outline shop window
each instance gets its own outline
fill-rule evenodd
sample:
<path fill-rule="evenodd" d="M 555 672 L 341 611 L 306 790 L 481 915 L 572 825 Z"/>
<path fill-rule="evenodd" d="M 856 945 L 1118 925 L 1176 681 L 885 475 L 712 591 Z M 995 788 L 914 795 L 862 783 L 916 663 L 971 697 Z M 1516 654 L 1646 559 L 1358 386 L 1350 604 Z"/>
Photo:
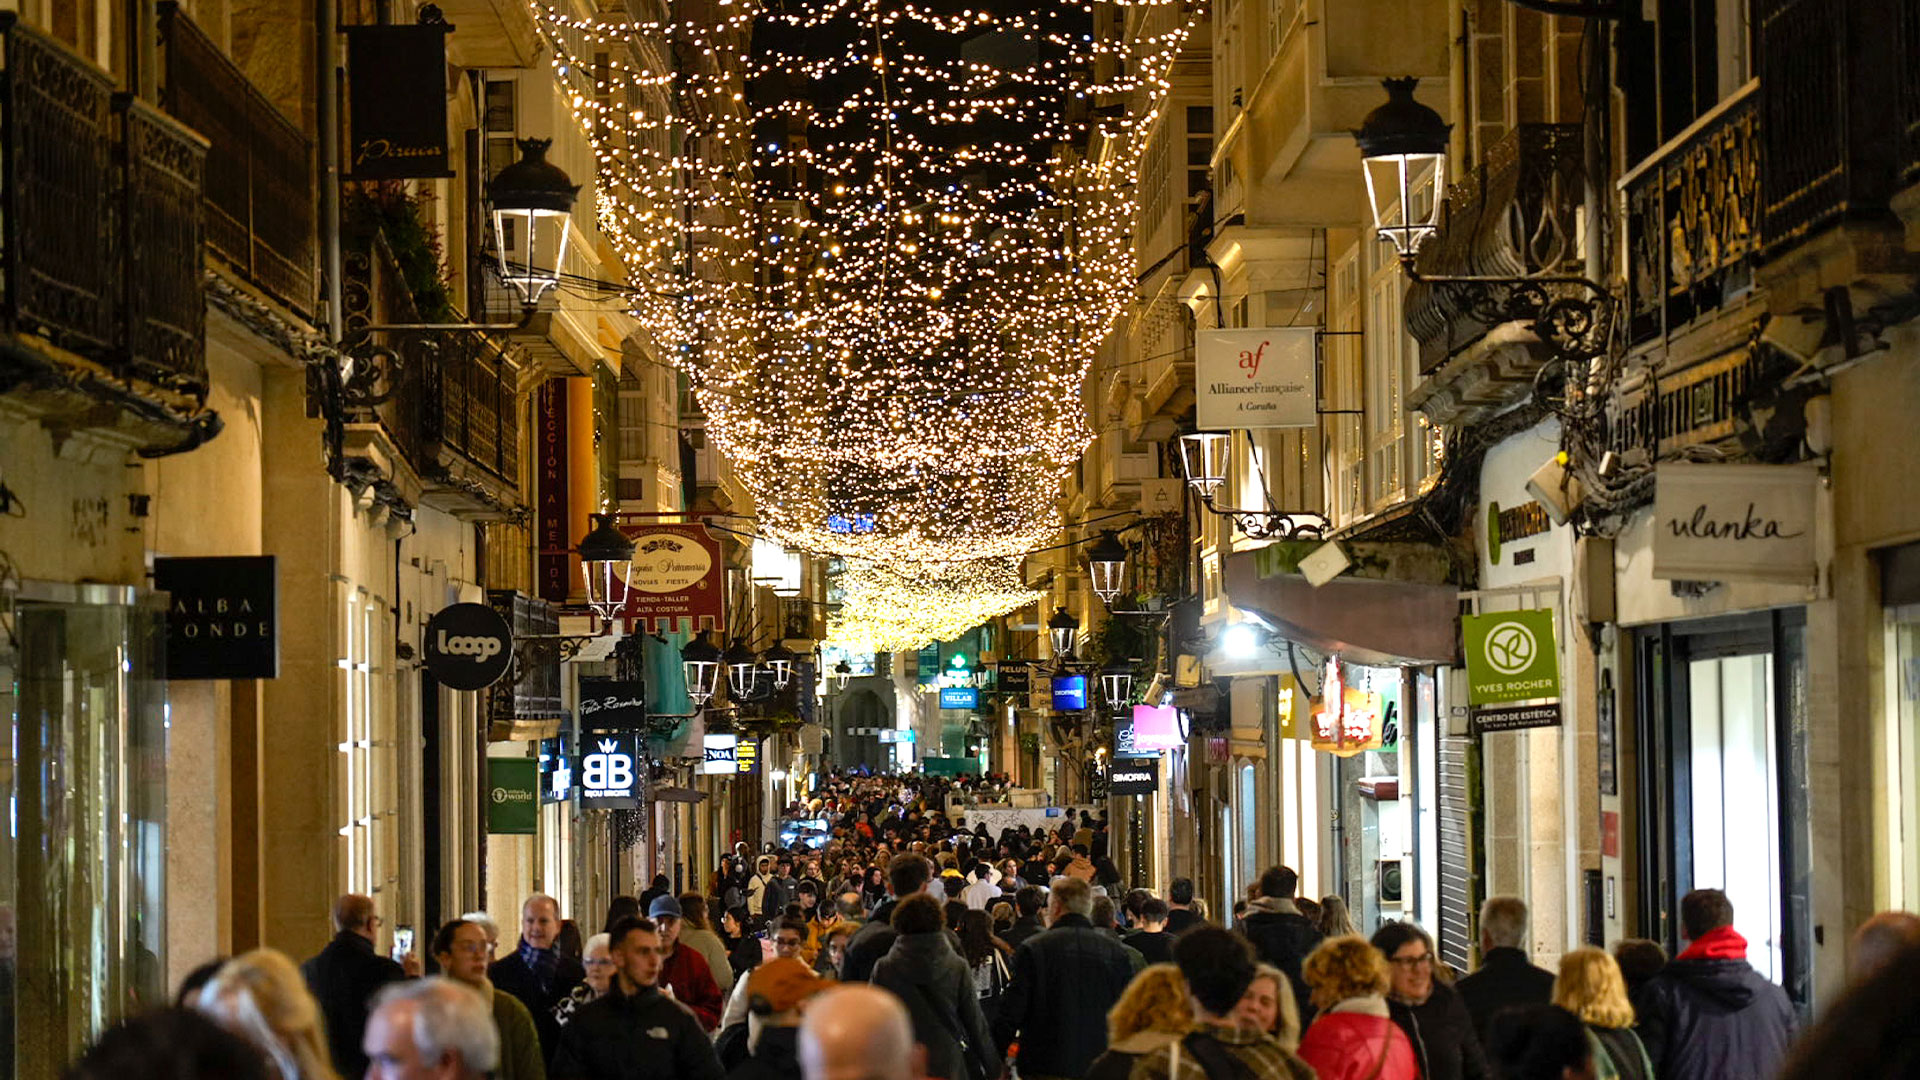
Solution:
<path fill-rule="evenodd" d="M 1750 942 L 1749 960 L 1769 979 L 1782 980 L 1778 789 L 1771 656 L 1765 653 L 1691 661 L 1689 668 L 1690 781 L 1692 800 L 1692 867 L 1694 888 L 1721 888 L 1735 907 L 1735 928 Z"/>
<path fill-rule="evenodd" d="M 1886 715 L 1889 726 L 1887 743 L 1891 757 L 1887 774 L 1891 785 L 1897 785 L 1886 799 L 1892 819 L 1889 832 L 1895 849 L 1890 853 L 1893 868 L 1891 907 L 1912 911 L 1920 902 L 1920 603 L 1893 607 L 1886 610 L 1886 637 L 1884 658 Z"/>

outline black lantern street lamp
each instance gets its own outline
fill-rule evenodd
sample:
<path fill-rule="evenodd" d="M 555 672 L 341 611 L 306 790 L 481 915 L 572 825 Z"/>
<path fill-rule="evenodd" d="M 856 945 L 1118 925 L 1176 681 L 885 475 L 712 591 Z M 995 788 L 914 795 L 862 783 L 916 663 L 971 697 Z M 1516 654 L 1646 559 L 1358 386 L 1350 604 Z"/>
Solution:
<path fill-rule="evenodd" d="M 1355 137 L 1361 149 L 1365 179 L 1377 234 L 1394 245 L 1402 260 L 1411 260 L 1421 245 L 1437 231 L 1439 212 L 1445 190 L 1444 173 L 1450 128 L 1436 111 L 1414 99 L 1418 78 L 1384 79 L 1389 101 L 1368 114 Z"/>
<path fill-rule="evenodd" d="M 839 690 L 844 691 L 852 676 L 853 672 L 850 663 L 843 659 L 834 666 L 833 673 Z"/>
<path fill-rule="evenodd" d="M 1070 614 L 1064 607 L 1059 607 L 1047 623 L 1053 654 L 1057 657 L 1067 659 L 1072 658 L 1079 628 L 1081 624 L 1079 619 Z"/>
<path fill-rule="evenodd" d="M 734 699 L 746 699 L 753 689 L 758 666 L 758 658 L 751 648 L 747 646 L 743 638 L 736 636 L 726 650 L 723 659 L 727 669 L 729 690 Z"/>
<path fill-rule="evenodd" d="M 794 664 L 798 655 L 786 647 L 783 642 L 777 642 L 774 646 L 768 649 L 765 655 L 765 662 L 772 676 L 774 687 L 779 690 L 784 690 L 791 680 Z"/>
<path fill-rule="evenodd" d="M 1603 285 L 1581 275 L 1543 274 L 1512 277 L 1469 275 L 1426 275 L 1417 270 L 1416 257 L 1423 244 L 1439 231 L 1449 127 L 1435 111 L 1413 99 L 1417 79 L 1383 79 L 1389 101 L 1370 113 L 1354 135 L 1362 153 L 1364 175 L 1377 235 L 1395 246 L 1408 279 L 1447 292 L 1450 304 L 1484 324 L 1522 322 L 1562 361 L 1592 359 L 1606 350 L 1615 299 Z"/>
<path fill-rule="evenodd" d="M 589 514 L 593 527 L 581 540 L 575 549 L 580 561 L 588 607 L 604 621 L 611 621 L 626 607 L 631 581 L 634 542 L 615 527 L 611 514 Z"/>
<path fill-rule="evenodd" d="M 1180 436 L 1179 442 L 1182 470 L 1189 486 L 1204 500 L 1210 501 L 1225 480 L 1231 443 L 1231 434 L 1222 432 L 1195 432 Z"/>
<path fill-rule="evenodd" d="M 1100 676 L 1101 690 L 1111 710 L 1116 713 L 1120 712 L 1129 701 L 1134 680 L 1134 673 L 1131 666 L 1123 661 L 1117 661 L 1102 670 Z"/>
<path fill-rule="evenodd" d="M 1232 434 L 1224 432 L 1194 432 L 1180 436 L 1181 463 L 1187 482 L 1210 512 L 1230 519 L 1244 534 L 1255 539 L 1312 539 L 1324 535 L 1328 523 L 1325 517 L 1311 511 L 1284 511 L 1271 508 L 1262 510 L 1242 509 L 1218 505 L 1215 494 L 1226 479 Z"/>
<path fill-rule="evenodd" d="M 565 172 L 545 159 L 552 140 L 524 139 L 517 142 L 523 157 L 505 168 L 488 184 L 500 272 L 504 282 L 517 293 L 525 310 L 535 307 L 544 293 L 559 283 L 569 238 L 570 221 L 579 188 Z"/>
<path fill-rule="evenodd" d="M 1100 540 L 1088 552 L 1087 557 L 1092 590 L 1109 608 L 1123 591 L 1128 551 L 1111 530 L 1102 532 Z"/>
<path fill-rule="evenodd" d="M 722 660 L 721 650 L 710 640 L 711 631 L 701 630 L 694 640 L 682 647 L 683 673 L 689 698 L 696 709 L 703 708 L 712 698 L 717 686 L 718 671 Z"/>

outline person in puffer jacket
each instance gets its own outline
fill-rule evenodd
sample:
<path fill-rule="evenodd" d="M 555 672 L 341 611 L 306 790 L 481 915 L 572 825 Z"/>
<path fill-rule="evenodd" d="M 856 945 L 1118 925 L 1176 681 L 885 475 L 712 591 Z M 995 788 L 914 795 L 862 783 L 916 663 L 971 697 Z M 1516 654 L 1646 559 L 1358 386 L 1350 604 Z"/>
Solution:
<path fill-rule="evenodd" d="M 1298 1055 L 1316 1070 L 1321 1080 L 1419 1080 L 1418 1062 L 1411 1043 L 1390 1017 L 1385 994 L 1391 982 L 1384 957 L 1364 937 L 1349 935 L 1326 940 L 1313 950 L 1302 965 L 1302 976 L 1319 1011 L 1299 1045 Z"/>
<path fill-rule="evenodd" d="M 1766 1077 L 1776 1074 L 1797 1031 L 1797 1016 L 1785 992 L 1757 972 L 1746 959 L 1749 944 L 1733 927 L 1733 908 L 1725 893 L 1714 888 L 1690 891 L 1681 901 L 1682 926 L 1690 945 L 1639 990 L 1633 1001 L 1638 1018 L 1637 1030 L 1659 1080 L 1703 1080 L 1726 1077 Z"/>

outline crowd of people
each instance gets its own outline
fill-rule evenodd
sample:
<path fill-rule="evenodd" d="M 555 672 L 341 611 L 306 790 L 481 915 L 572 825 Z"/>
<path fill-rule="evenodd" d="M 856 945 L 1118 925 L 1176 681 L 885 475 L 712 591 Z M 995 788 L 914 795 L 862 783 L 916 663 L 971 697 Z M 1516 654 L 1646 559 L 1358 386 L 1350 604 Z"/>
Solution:
<path fill-rule="evenodd" d="M 1551 972 L 1529 961 L 1525 903 L 1509 896 L 1487 899 L 1479 918 L 1481 964 L 1470 974 L 1450 970 L 1421 926 L 1393 921 L 1362 937 L 1340 897 L 1300 898 L 1292 869 L 1271 867 L 1223 926 L 1209 919 L 1189 880 L 1175 879 L 1164 896 L 1121 886 L 1099 814 L 1066 815 L 1055 828 L 966 829 L 947 808 L 996 783 L 833 775 L 789 814 L 830 823 L 815 847 L 754 853 L 739 845 L 701 890 L 675 894 L 664 876 L 610 906 L 600 932 L 585 937 L 551 897 L 534 895 L 521 906 L 518 939 L 502 954 L 499 928 L 479 911 L 442 925 L 427 946 L 435 975 L 374 951 L 379 919 L 368 897 L 342 896 L 332 911 L 336 937 L 303 966 L 268 948 L 204 966 L 181 987 L 178 1007 L 135 1017 L 110 1030 L 71 1070 L 77 1080 L 167 1075 L 304 1080 L 498 1077 L 502 1080 L 1214 1080 L 1670 1080 L 1905 1076 L 1920 1060 L 1910 982 L 1920 975 L 1920 918 L 1890 912 L 1859 931 L 1851 985 L 1804 1036 L 1785 993 L 1752 968 L 1724 892 L 1697 889 L 1680 908 L 1687 948 L 1671 960 L 1650 940 L 1571 950 Z"/>

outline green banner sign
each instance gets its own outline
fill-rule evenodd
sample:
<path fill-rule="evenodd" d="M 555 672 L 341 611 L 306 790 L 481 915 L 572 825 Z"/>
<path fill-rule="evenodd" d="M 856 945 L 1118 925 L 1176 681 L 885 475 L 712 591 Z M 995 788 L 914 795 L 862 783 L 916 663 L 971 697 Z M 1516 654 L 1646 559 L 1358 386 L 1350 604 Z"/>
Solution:
<path fill-rule="evenodd" d="M 539 805 L 538 800 L 538 762 L 529 758 L 488 758 L 487 831 L 492 834 L 534 835 L 537 831 Z"/>
<path fill-rule="evenodd" d="M 1559 697 L 1557 649 L 1554 631 L 1555 615 L 1551 609 L 1534 609 L 1466 616 L 1462 619 L 1469 687 L 1469 703 L 1474 706 Z"/>

